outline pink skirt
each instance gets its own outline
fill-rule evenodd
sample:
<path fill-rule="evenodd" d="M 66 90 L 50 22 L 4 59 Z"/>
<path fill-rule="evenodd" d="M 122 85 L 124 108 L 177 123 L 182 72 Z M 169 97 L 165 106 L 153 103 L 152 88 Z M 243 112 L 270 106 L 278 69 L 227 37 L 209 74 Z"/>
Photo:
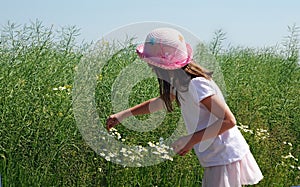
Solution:
<path fill-rule="evenodd" d="M 207 167 L 205 168 L 202 183 L 202 187 L 240 187 L 243 185 L 251 185 L 256 184 L 261 180 L 263 179 L 263 176 L 259 167 L 251 152 L 250 152 L 246 154 L 242 160 L 231 163 L 227 165 Z"/>

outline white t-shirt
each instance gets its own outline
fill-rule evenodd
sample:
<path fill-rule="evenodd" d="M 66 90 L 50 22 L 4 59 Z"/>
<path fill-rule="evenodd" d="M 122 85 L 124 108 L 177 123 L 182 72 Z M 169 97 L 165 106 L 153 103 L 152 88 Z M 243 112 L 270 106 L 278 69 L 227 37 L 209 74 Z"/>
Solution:
<path fill-rule="evenodd" d="M 226 104 L 223 96 L 219 88 L 213 80 L 208 80 L 202 77 L 198 77 L 191 80 L 188 92 L 179 92 L 179 98 L 181 105 L 181 110 L 186 126 L 188 133 L 190 134 L 203 129 L 213 124 L 218 118 L 211 113 L 200 101 L 212 95 L 216 95 Z M 236 126 L 218 136 L 199 143 L 194 146 L 195 152 L 200 162 L 203 167 L 207 167 L 221 165 L 225 165 L 242 159 L 245 154 L 249 151 L 249 147 L 247 143 L 241 133 Z"/>

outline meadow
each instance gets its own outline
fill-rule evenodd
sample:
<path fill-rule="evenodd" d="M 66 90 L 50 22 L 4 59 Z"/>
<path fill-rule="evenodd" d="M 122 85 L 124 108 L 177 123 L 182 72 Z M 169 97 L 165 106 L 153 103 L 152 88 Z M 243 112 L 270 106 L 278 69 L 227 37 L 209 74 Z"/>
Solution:
<path fill-rule="evenodd" d="M 76 41 L 81 31 L 74 26 L 61 28 L 47 27 L 38 21 L 27 25 L 18 25 L 14 23 L 9 23 L 0 28 L 0 136 L 0 169 L 1 181 L 3 186 L 138 186 L 201 186 L 201 179 L 203 171 L 193 151 L 183 157 L 175 156 L 171 159 L 166 159 L 161 163 L 145 167 L 129 167 L 109 161 L 109 157 L 93 150 L 85 140 L 77 125 L 73 105 L 76 98 L 72 97 L 75 76 L 84 53 L 93 44 Z M 292 26 L 287 29 L 287 36 L 279 41 L 278 45 L 254 49 L 243 46 L 239 47 L 222 46 L 225 34 L 220 31 L 215 33 L 215 37 L 206 46 L 219 63 L 225 84 L 227 102 L 237 119 L 238 125 L 250 146 L 251 150 L 263 173 L 264 178 L 257 186 L 267 187 L 293 186 L 300 185 L 300 96 L 299 45 L 299 27 Z M 137 58 L 134 48 L 134 44 L 131 40 L 120 48 L 104 41 L 97 44 L 103 47 L 103 54 L 110 57 L 96 78 L 95 103 L 100 121 L 103 125 L 107 117 L 113 112 L 111 99 L 114 83 L 121 71 Z M 156 144 L 161 138 L 165 139 L 173 133 L 180 112 L 177 107 L 173 113 L 167 114 L 160 126 L 149 132 L 136 132 L 120 125 L 112 135 L 117 140 L 129 145 L 140 145 L 144 146 L 152 142 Z M 133 106 L 145 100 L 158 95 L 157 84 L 155 78 L 148 78 L 135 85 L 130 92 L 129 99 L 129 105 Z M 195 54 L 195 58 L 204 56 L 209 52 L 204 50 L 200 44 Z M 142 121 L 148 120 L 149 116 L 136 117 Z"/>

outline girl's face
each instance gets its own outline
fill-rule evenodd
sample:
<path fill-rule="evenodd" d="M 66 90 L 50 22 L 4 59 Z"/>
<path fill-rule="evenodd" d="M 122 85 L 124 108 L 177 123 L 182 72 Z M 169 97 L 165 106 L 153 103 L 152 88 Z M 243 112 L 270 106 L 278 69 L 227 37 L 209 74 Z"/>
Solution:
<path fill-rule="evenodd" d="M 174 70 L 167 70 L 156 67 L 152 65 L 149 65 L 149 67 L 151 67 L 153 72 L 157 75 L 157 77 L 166 81 L 170 83 L 170 81 L 174 76 Z"/>
<path fill-rule="evenodd" d="M 171 70 L 167 70 L 148 64 L 149 66 L 156 75 L 157 77 L 158 78 L 167 82 L 172 86 L 176 88 L 179 91 L 183 91 L 181 92 L 187 91 L 189 83 L 191 79 L 191 77 L 182 69 Z"/>

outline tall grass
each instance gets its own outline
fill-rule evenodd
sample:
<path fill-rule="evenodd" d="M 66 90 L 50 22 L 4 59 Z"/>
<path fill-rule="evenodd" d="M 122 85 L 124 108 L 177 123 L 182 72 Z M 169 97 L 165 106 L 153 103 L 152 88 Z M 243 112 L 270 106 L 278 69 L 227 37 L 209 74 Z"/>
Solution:
<path fill-rule="evenodd" d="M 46 27 L 38 21 L 27 25 L 17 25 L 13 23 L 9 23 L 1 28 L 0 49 L 0 135 L 1 139 L 0 150 L 0 170 L 3 186 L 200 186 L 203 171 L 193 151 L 184 157 L 175 156 L 173 161 L 167 161 L 154 166 L 135 168 L 125 167 L 107 161 L 96 153 L 86 144 L 78 130 L 73 114 L 71 93 L 75 71 L 83 52 L 86 48 L 86 44 L 78 44 L 75 40 L 80 31 L 75 27 L 66 27 L 56 30 L 52 27 Z M 299 45 L 298 31 L 296 27 L 291 27 L 290 32 L 281 45 L 259 49 L 252 49 L 244 47 L 236 47 L 223 49 L 220 43 L 224 36 L 221 31 L 212 43 L 211 49 L 220 63 L 226 86 L 227 102 L 236 116 L 240 128 L 249 144 L 254 155 L 263 172 L 265 179 L 257 186 L 291 186 L 300 184 L 300 153 L 300 115 L 299 83 L 300 79 L 299 65 L 297 65 Z M 101 112 L 99 117 L 103 122 L 112 111 L 110 100 L 112 84 L 120 71 L 136 58 L 131 44 L 117 55 L 110 59 L 99 75 L 96 92 L 98 108 Z M 150 133 L 137 133 L 120 126 L 118 130 L 126 141 L 132 144 L 156 140 L 160 137 L 168 137 L 179 114 L 178 108 L 175 113 L 169 114 L 161 126 Z M 155 79 L 148 79 L 141 82 L 134 87 L 130 98 L 130 105 L 134 105 L 146 99 L 158 94 L 156 90 L 157 86 Z M 114 48 L 106 43 L 108 52 Z"/>

